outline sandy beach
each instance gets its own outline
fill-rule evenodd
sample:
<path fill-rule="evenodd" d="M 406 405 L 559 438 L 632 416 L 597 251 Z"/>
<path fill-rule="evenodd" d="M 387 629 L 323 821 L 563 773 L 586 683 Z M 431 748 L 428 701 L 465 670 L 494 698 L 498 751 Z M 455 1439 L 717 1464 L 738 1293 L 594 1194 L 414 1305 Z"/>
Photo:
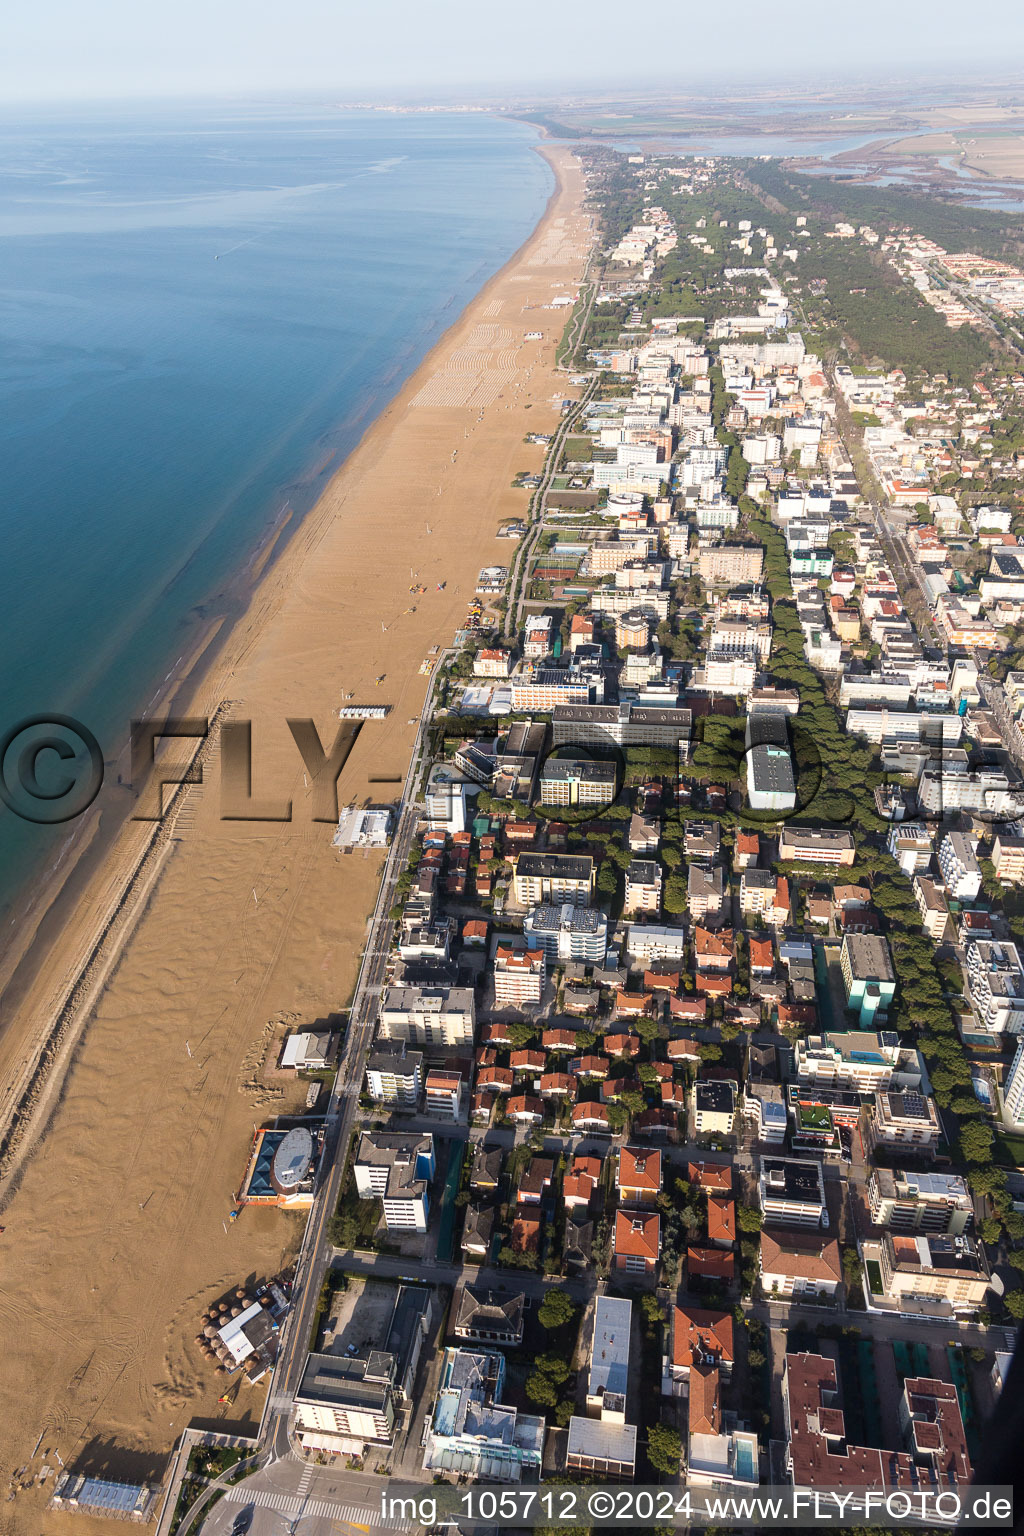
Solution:
<path fill-rule="evenodd" d="M 510 488 L 516 471 L 539 468 L 543 449 L 523 444 L 525 432 L 553 430 L 567 383 L 553 362 L 568 310 L 543 307 L 579 283 L 591 241 L 578 164 L 567 150 L 545 147 L 558 187 L 533 237 L 475 299 L 369 431 L 265 575 L 197 690 L 188 712 L 253 721 L 253 793 L 294 805 L 291 821 L 222 821 L 216 746 L 204 762 L 204 786 L 189 791 L 172 830 L 152 853 L 115 954 L 106 954 L 65 1043 L 66 1071 L 49 1079 L 52 1100 L 26 1139 L 0 1193 L 5 1231 L 0 1239 L 0 1481 L 6 1493 L 57 1461 L 130 1477 L 160 1476 L 178 1433 L 193 1418 L 234 1424 L 259 1419 L 263 1389 L 242 1389 L 234 1408 L 217 1406 L 224 1387 L 194 1343 L 201 1310 L 235 1285 L 276 1273 L 298 1245 L 303 1217 L 248 1208 L 234 1225 L 225 1221 L 244 1168 L 253 1126 L 301 1101 L 305 1090 L 272 1071 L 284 1029 L 329 1019 L 348 1003 L 381 871 L 381 854 L 342 856 L 331 847 L 331 826 L 310 821 L 310 792 L 286 719 L 311 717 L 329 746 L 343 700 L 391 705 L 387 720 L 365 722 L 339 782 L 340 803 L 397 798 L 428 681 L 419 668 L 432 645 L 448 643 L 464 616 L 482 565 L 509 562 L 515 546 L 494 536 L 501 521 L 525 512 L 527 493 Z M 10 1103 L 31 1050 L 59 1011 L 153 829 L 127 823 L 0 1037 L 0 1107 Z M 47 1487 L 34 1485 L 0 1505 L 0 1534 L 71 1527 L 87 1536 L 93 1521 L 46 1512 Z"/>

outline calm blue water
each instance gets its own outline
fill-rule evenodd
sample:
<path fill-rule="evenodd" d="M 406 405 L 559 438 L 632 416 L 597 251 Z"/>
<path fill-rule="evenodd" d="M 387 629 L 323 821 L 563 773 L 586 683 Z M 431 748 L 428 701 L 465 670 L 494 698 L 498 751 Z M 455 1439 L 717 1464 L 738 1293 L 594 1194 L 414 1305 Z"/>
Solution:
<path fill-rule="evenodd" d="M 303 512 L 361 432 L 477 289 L 527 237 L 542 211 L 553 182 L 528 126 L 475 115 L 414 115 L 206 106 L 134 116 L 112 110 L 70 120 L 0 116 L 0 655 L 0 732 L 28 713 L 63 710 L 86 721 L 111 759 L 127 740 L 127 724 L 197 633 L 196 620 L 252 552 L 286 503 Z M 32 864 L 54 857 L 68 833 L 30 827 L 0 807 L 0 905 Z"/>

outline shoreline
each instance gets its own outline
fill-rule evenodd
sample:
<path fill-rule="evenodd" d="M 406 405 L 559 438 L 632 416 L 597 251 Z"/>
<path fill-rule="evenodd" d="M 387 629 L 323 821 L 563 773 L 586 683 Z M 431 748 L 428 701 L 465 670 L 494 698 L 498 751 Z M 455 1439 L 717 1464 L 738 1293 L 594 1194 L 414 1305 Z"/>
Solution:
<path fill-rule="evenodd" d="M 553 362 L 566 314 L 550 298 L 578 283 L 593 239 L 590 218 L 581 212 L 581 172 L 569 149 L 533 145 L 551 167 L 556 183 L 533 233 L 474 296 L 366 429 L 314 506 L 269 555 L 240 618 L 221 628 L 178 688 L 198 715 L 235 702 L 254 723 L 254 790 L 295 801 L 294 820 L 258 826 L 219 820 L 214 763 L 208 789 L 192 788 L 167 844 L 50 1079 L 51 1103 L 28 1135 L 6 1195 L 7 1236 L 0 1252 L 0 1313 L 10 1364 L 0 1401 L 9 1416 L 29 1400 L 36 1408 L 23 1445 L 4 1447 L 0 1464 L 12 1469 L 28 1459 L 41 1426 L 69 1464 L 91 1434 L 132 1455 L 163 1459 L 190 1415 L 218 1414 L 215 1383 L 191 1341 L 197 1313 L 218 1290 L 252 1273 L 271 1273 L 297 1241 L 296 1222 L 278 1210 L 251 1208 L 231 1227 L 225 1222 L 227 1190 L 236 1186 L 253 1122 L 288 1110 L 290 1092 L 269 1063 L 283 1031 L 336 1017 L 351 990 L 380 875 L 381 855 L 338 855 L 327 827 L 309 822 L 301 764 L 281 727 L 285 713 L 312 717 L 326 739 L 346 691 L 374 700 L 373 678 L 384 675 L 390 716 L 363 729 L 339 780 L 340 804 L 375 798 L 373 780 L 407 773 L 416 713 L 428 688 L 419 663 L 460 624 L 481 566 L 511 555 L 496 529 L 523 508 L 511 478 L 544 455 L 523 438 L 556 422 L 564 387 Z M 124 825 L 32 983 L 4 1038 L 7 1070 L 74 976 L 111 901 L 131 878 L 145 823 Z M 14 1518 L 61 1522 L 27 1494 Z M 257 1391 L 226 1412 L 258 1418 Z M 410 598 L 408 567 L 418 570 L 427 595 Z"/>
<path fill-rule="evenodd" d="M 316 519 L 325 517 L 332 487 L 390 411 L 401 406 L 406 392 L 440 355 L 466 315 L 518 261 L 547 220 L 563 189 L 556 160 L 537 143 L 529 147 L 550 166 L 555 181 L 537 223 L 522 243 L 467 301 L 397 388 L 381 405 L 314 495 L 306 511 L 298 514 L 286 499 L 239 568 L 203 605 L 211 612 L 186 617 L 185 648 L 139 712 L 144 719 L 160 713 L 189 715 L 196 697 L 211 685 L 231 643 L 260 597 L 260 589 Z M 0 940 L 0 1116 L 0 1212 L 8 1196 L 1 1158 L 10 1107 L 3 1089 L 3 1074 L 8 1068 L 10 1019 L 25 1001 L 49 955 L 90 884 L 102 878 L 103 868 L 129 830 L 133 798 L 128 785 L 128 743 L 108 765 L 101 795 L 62 842 L 45 868 L 26 876 L 9 905 L 19 911 L 15 933 Z M 333 452 L 324 459 L 322 452 L 308 474 L 309 485 L 322 478 Z M 136 859 L 144 857 L 143 839 L 139 837 Z"/>

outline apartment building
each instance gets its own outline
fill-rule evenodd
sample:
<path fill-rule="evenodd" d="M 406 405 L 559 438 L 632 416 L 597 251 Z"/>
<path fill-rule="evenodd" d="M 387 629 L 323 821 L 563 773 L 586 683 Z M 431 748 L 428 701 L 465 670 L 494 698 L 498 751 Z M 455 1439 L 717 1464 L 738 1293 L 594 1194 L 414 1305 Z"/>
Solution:
<path fill-rule="evenodd" d="M 532 614 L 527 617 L 524 630 L 523 655 L 530 658 L 540 658 L 550 654 L 552 646 L 553 628 L 552 617 L 548 614 Z"/>
<path fill-rule="evenodd" d="M 473 989 L 446 986 L 418 987 L 391 986 L 383 988 L 378 1023 L 378 1037 L 386 1041 L 401 1041 L 427 1047 L 472 1047 L 475 1027 L 475 1003 Z"/>
<path fill-rule="evenodd" d="M 844 1413 L 838 1405 L 841 1399 L 838 1369 L 835 1360 L 810 1353 L 786 1353 L 782 1373 L 782 1399 L 786 1441 L 786 1469 L 795 1489 L 842 1488 L 854 1496 L 850 1508 L 864 1508 L 864 1496 L 870 1491 L 881 1493 L 895 1488 L 910 1489 L 918 1486 L 919 1476 L 908 1453 L 855 1445 L 847 1436 Z"/>
<path fill-rule="evenodd" d="M 569 1422 L 566 1451 L 566 1469 L 603 1479 L 631 1480 L 635 1469 L 637 1427 L 626 1422 L 626 1409 L 629 1378 L 632 1305 L 628 1300 L 599 1295 L 596 1299 L 586 1389 L 586 1415 L 573 1415 Z"/>
<path fill-rule="evenodd" d="M 791 756 L 788 748 L 773 743 L 757 743 L 750 748 L 746 755 L 747 796 L 752 809 L 763 811 L 783 811 L 793 809 L 796 804 L 796 786 Z"/>
<path fill-rule="evenodd" d="M 579 961 L 590 964 L 603 964 L 607 953 L 608 920 L 604 913 L 593 907 L 579 907 L 566 903 L 561 905 L 544 904 L 534 907 L 524 920 L 523 930 L 525 939 L 531 948 L 543 950 L 549 964 Z"/>
<path fill-rule="evenodd" d="M 651 924 L 634 925 L 627 926 L 626 951 L 633 965 L 647 967 L 657 961 L 679 962 L 685 957 L 687 936 L 685 928 Z"/>
<path fill-rule="evenodd" d="M 496 951 L 493 969 L 494 999 L 496 1008 L 537 1006 L 542 1002 L 546 981 L 546 957 L 543 949 L 516 949 L 499 945 Z"/>
<path fill-rule="evenodd" d="M 1003 1103 L 1005 1116 L 1014 1125 L 1024 1125 L 1024 1038 L 1018 1041 L 1012 1062 L 1003 1086 Z"/>
<path fill-rule="evenodd" d="M 996 879 L 1007 884 L 1018 885 L 1024 883 L 1024 823 L 1014 822 L 1000 827 L 994 839 L 992 853 L 992 859 Z"/>
<path fill-rule="evenodd" d="M 391 1444 L 400 1404 L 393 1379 L 393 1361 L 390 1355 L 375 1350 L 370 1356 L 353 1358 L 331 1354 L 309 1353 L 295 1397 L 295 1435 L 305 1450 L 357 1453 L 369 1442 L 383 1446 Z"/>
<path fill-rule="evenodd" d="M 918 1153 L 925 1156 L 935 1156 L 942 1130 L 935 1104 L 931 1098 L 915 1091 L 898 1092 L 880 1091 L 875 1093 L 872 1107 L 869 1115 L 866 1140 L 869 1148 L 881 1147 Z"/>
<path fill-rule="evenodd" d="M 787 1227 L 804 1227 L 817 1228 L 828 1223 L 824 1186 L 823 1166 L 820 1160 L 811 1158 L 788 1158 L 771 1155 L 761 1156 L 758 1189 L 760 1205 L 766 1222 Z"/>
<path fill-rule="evenodd" d="M 902 1053 L 898 1037 L 894 1032 L 853 1031 L 837 1032 L 832 1031 L 798 1040 L 795 1046 L 795 1065 L 799 1081 L 815 1088 L 848 1088 L 864 1095 L 888 1088 L 900 1064 Z"/>
<path fill-rule="evenodd" d="M 528 670 L 510 679 L 511 708 L 514 712 L 532 714 L 548 713 L 560 706 L 599 701 L 603 698 L 603 674 L 599 671 L 585 671 L 581 669 L 548 667 Z"/>
<path fill-rule="evenodd" d="M 462 1076 L 460 1072 L 440 1069 L 432 1069 L 427 1074 L 424 1081 L 424 1114 L 431 1118 L 457 1120 L 460 1111 L 462 1091 Z"/>
<path fill-rule="evenodd" d="M 616 1186 L 621 1203 L 633 1205 L 654 1205 L 662 1188 L 662 1154 L 660 1150 L 634 1147 L 623 1147 L 619 1153 L 616 1171 Z"/>
<path fill-rule="evenodd" d="M 524 852 L 513 858 L 513 897 L 518 906 L 530 907 L 545 904 L 562 906 L 568 904 L 583 907 L 589 904 L 594 892 L 595 876 L 594 860 L 590 856 Z"/>
<path fill-rule="evenodd" d="M 641 913 L 655 915 L 659 913 L 662 899 L 663 871 L 658 861 L 633 859 L 628 866 L 625 875 L 625 893 L 623 909 L 623 916 L 631 917 Z"/>
<path fill-rule="evenodd" d="M 760 1234 L 759 1270 L 762 1290 L 772 1296 L 835 1295 L 842 1280 L 842 1267 L 838 1241 L 810 1231 L 788 1231 L 777 1229 L 766 1230 Z"/>
<path fill-rule="evenodd" d="M 692 1368 L 713 1364 L 718 1368 L 723 1381 L 730 1380 L 735 1357 L 734 1320 L 729 1313 L 690 1306 L 676 1305 L 673 1311 L 671 1349 L 666 1365 L 663 1394 L 686 1398 Z"/>
<path fill-rule="evenodd" d="M 367 1092 L 375 1102 L 411 1109 L 417 1107 L 423 1088 L 423 1074 L 424 1058 L 421 1052 L 409 1051 L 402 1040 L 396 1048 L 375 1050 L 367 1060 L 366 1075 Z"/>
<path fill-rule="evenodd" d="M 981 940 L 967 944 L 967 990 L 974 1014 L 981 1026 L 990 1032 L 1020 1034 L 1024 1028 L 1024 971 L 1016 944 Z"/>
<path fill-rule="evenodd" d="M 728 1135 L 732 1131 L 736 1113 L 736 1084 L 728 1079 L 697 1080 L 692 1086 L 690 1093 L 690 1105 L 694 1135 Z"/>
<path fill-rule="evenodd" d="M 855 842 L 852 834 L 841 829 L 797 827 L 787 824 L 782 830 L 779 840 L 779 858 L 784 861 L 805 862 L 842 866 L 853 865 L 855 857 Z"/>
<path fill-rule="evenodd" d="M 931 860 L 933 845 L 931 831 L 924 822 L 901 822 L 891 827 L 887 837 L 887 847 L 903 872 L 910 877 L 928 868 Z"/>
<path fill-rule="evenodd" d="M 553 746 L 569 745 L 664 746 L 676 748 L 690 740 L 692 733 L 692 711 L 684 708 L 665 708 L 623 701 L 615 705 L 566 705 L 556 708 L 552 715 Z"/>
<path fill-rule="evenodd" d="M 360 1136 L 352 1169 L 359 1199 L 381 1198 L 387 1230 L 426 1232 L 429 1207 L 428 1186 L 435 1173 L 434 1142 L 431 1134 L 376 1132 L 364 1132 Z"/>
<path fill-rule="evenodd" d="M 788 1121 L 788 1117 L 780 1086 L 776 1083 L 764 1082 L 752 1083 L 748 1077 L 744 1098 L 744 1112 L 753 1121 L 756 1138 L 767 1146 L 780 1146 L 784 1145 Z"/>
<path fill-rule="evenodd" d="M 691 917 L 696 921 L 719 914 L 723 910 L 725 894 L 724 871 L 719 865 L 709 869 L 692 863 L 688 870 L 688 907 Z"/>
<path fill-rule="evenodd" d="M 423 1465 L 426 1472 L 457 1472 L 466 1477 L 511 1483 L 539 1477 L 543 1456 L 545 1419 L 521 1413 L 514 1407 L 502 1403 L 506 1371 L 505 1356 L 498 1351 L 448 1348 L 443 1351 L 437 1397 L 423 1431 Z"/>
<path fill-rule="evenodd" d="M 875 1167 L 870 1170 L 867 1187 L 871 1220 L 874 1225 L 904 1232 L 921 1231 L 962 1235 L 972 1223 L 974 1212 L 973 1198 L 965 1180 L 957 1175 Z"/>
<path fill-rule="evenodd" d="M 950 896 L 959 901 L 974 901 L 979 896 L 982 880 L 982 873 L 971 842 L 964 833 L 954 831 L 946 834 L 939 845 L 938 860 L 943 879 Z"/>
<path fill-rule="evenodd" d="M 925 1303 L 945 1314 L 971 1315 L 984 1305 L 991 1278 L 983 1250 L 969 1236 L 928 1233 L 913 1235 L 884 1230 L 879 1247 L 879 1257 L 882 1293 L 894 1305 Z"/>
<path fill-rule="evenodd" d="M 763 571 L 763 551 L 759 545 L 740 546 L 721 545 L 699 551 L 697 563 L 699 577 L 707 587 L 723 586 L 756 585 L 761 583 Z"/>
<path fill-rule="evenodd" d="M 641 1210 L 627 1210 L 619 1207 L 616 1212 L 612 1238 L 612 1264 L 614 1269 L 630 1275 L 649 1276 L 655 1273 L 661 1251 L 660 1214 Z"/>
<path fill-rule="evenodd" d="M 916 875 L 913 881 L 913 890 L 925 931 L 937 943 L 943 939 L 950 919 L 949 907 L 943 888 L 927 875 Z"/>
<path fill-rule="evenodd" d="M 847 933 L 843 941 L 840 958 L 841 969 L 846 989 L 848 1007 L 858 1012 L 862 1026 L 869 1025 L 875 1017 L 886 1012 L 895 995 L 895 976 L 887 943 L 884 938 L 877 934 Z"/>
<path fill-rule="evenodd" d="M 540 773 L 540 800 L 542 805 L 570 807 L 601 807 L 609 805 L 615 798 L 617 791 L 617 772 L 615 763 L 575 758 L 558 758 L 548 756 Z"/>

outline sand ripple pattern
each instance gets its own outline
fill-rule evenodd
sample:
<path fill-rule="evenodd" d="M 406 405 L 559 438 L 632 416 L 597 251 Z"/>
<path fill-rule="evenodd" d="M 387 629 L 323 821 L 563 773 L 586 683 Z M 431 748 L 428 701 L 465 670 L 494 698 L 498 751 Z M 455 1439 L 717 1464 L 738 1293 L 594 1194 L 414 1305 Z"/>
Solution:
<path fill-rule="evenodd" d="M 451 353 L 444 366 L 435 372 L 410 403 L 419 407 L 450 408 L 470 406 L 482 407 L 494 402 L 502 390 L 515 377 L 517 349 L 514 334 L 510 329 L 493 324 L 478 324 L 471 331 L 464 346 Z"/>

